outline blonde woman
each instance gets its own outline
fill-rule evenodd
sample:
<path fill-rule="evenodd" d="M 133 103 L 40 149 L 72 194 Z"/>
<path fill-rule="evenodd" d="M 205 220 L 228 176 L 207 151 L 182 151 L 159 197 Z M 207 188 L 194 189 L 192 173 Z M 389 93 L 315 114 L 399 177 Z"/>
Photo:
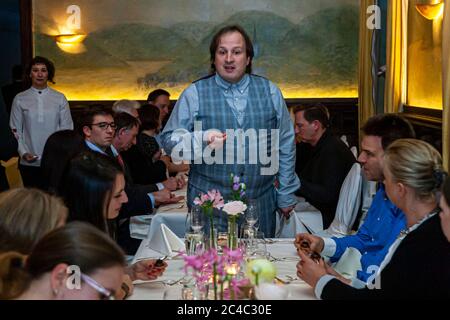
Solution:
<path fill-rule="evenodd" d="M 303 252 L 299 251 L 301 260 L 297 266 L 297 274 L 315 289 L 316 297 L 324 299 L 363 299 L 376 298 L 394 299 L 417 298 L 425 299 L 438 298 L 450 298 L 450 244 L 442 231 L 436 194 L 439 190 L 446 176 L 443 170 L 441 156 L 432 146 L 423 141 L 411 139 L 400 139 L 391 144 L 385 153 L 383 170 L 387 195 L 392 202 L 404 212 L 407 223 L 406 229 L 402 231 L 397 239 L 392 245 L 387 255 L 378 270 L 374 272 L 374 277 L 369 279 L 365 288 L 360 289 L 354 288 L 327 274 L 325 265 L 323 261 L 315 262 Z"/>
<path fill-rule="evenodd" d="M 0 193 L 0 252 L 15 251 L 25 254 L 29 253 L 31 249 L 41 238 L 52 230 L 60 226 L 64 225 L 68 214 L 68 209 L 60 199 L 56 197 L 36 189 L 29 189 L 19 188 Z"/>

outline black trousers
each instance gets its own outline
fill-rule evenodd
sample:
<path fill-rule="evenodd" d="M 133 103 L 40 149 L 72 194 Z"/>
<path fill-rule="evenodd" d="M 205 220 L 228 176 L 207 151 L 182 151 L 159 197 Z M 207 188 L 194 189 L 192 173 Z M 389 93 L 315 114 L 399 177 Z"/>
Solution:
<path fill-rule="evenodd" d="M 42 171 L 40 167 L 28 166 L 23 165 L 19 164 L 19 168 L 24 186 L 24 187 L 31 188 L 37 188 L 41 189 L 42 187 Z"/>

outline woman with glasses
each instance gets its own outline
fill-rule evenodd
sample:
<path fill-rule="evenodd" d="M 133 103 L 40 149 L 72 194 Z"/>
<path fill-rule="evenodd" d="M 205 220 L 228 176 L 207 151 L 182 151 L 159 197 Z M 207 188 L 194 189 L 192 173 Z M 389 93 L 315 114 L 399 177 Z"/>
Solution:
<path fill-rule="evenodd" d="M 384 182 L 387 194 L 390 200 L 404 212 L 407 223 L 406 229 L 402 231 L 390 248 L 388 253 L 378 270 L 374 270 L 374 276 L 369 278 L 365 288 L 354 288 L 338 280 L 339 276 L 335 277 L 327 274 L 327 267 L 322 260 L 315 262 L 299 249 L 301 260 L 297 266 L 297 273 L 299 277 L 315 288 L 316 297 L 324 299 L 417 299 L 450 298 L 450 243 L 442 231 L 448 229 L 447 212 L 442 215 L 442 227 L 440 217 L 437 196 L 446 174 L 443 170 L 441 156 L 432 146 L 423 141 L 411 139 L 399 139 L 390 145 L 384 155 Z"/>
<path fill-rule="evenodd" d="M 87 151 L 79 155 L 70 161 L 67 172 L 60 187 L 59 192 L 63 199 L 69 210 L 69 221 L 82 221 L 89 222 L 100 230 L 110 235 L 111 238 L 116 239 L 119 213 L 122 205 L 128 201 L 127 195 L 124 190 L 125 186 L 125 179 L 122 169 L 119 164 L 107 156 L 95 152 Z M 167 266 L 166 262 L 158 266 L 155 259 L 149 259 L 140 261 L 126 268 L 127 276 L 125 280 L 126 285 L 123 285 L 124 295 L 130 294 L 132 289 L 132 281 L 137 280 L 153 280 L 162 274 Z"/>
<path fill-rule="evenodd" d="M 55 69 L 54 64 L 46 58 L 37 56 L 32 60 L 28 70 L 28 74 L 31 80 L 31 87 L 27 90 L 20 93 L 15 97 L 13 101 L 10 119 L 10 127 L 15 134 L 18 141 L 18 151 L 20 158 L 19 168 L 22 178 L 25 187 L 39 187 L 41 183 L 41 173 L 40 166 L 42 153 L 47 139 L 51 134 L 57 131 L 67 129 L 73 129 L 73 123 L 67 99 L 63 94 L 49 87 L 48 82 L 54 83 Z"/>
<path fill-rule="evenodd" d="M 60 300 L 81 299 L 85 300 L 114 299 L 121 286 L 124 273 L 125 262 L 123 252 L 108 236 L 89 224 L 78 222 L 72 222 L 63 227 L 54 230 L 42 238 L 33 249 L 28 258 L 16 252 L 9 252 L 0 254 L 0 299 L 53 300 Z"/>

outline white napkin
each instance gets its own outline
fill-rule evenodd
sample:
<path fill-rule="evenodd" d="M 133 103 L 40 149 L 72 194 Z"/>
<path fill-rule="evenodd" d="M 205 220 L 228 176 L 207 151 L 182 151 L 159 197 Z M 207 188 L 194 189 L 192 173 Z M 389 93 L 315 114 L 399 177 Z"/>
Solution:
<path fill-rule="evenodd" d="M 163 255 L 172 256 L 174 252 L 179 253 L 177 252 L 186 251 L 185 245 L 183 241 L 179 238 L 176 235 L 173 231 L 168 228 L 164 223 L 160 225 L 161 232 L 154 232 L 152 236 L 149 240 L 148 247 L 163 254 Z"/>
<path fill-rule="evenodd" d="M 262 283 L 255 287 L 255 295 L 258 300 L 286 300 L 288 297 L 289 291 L 283 286 L 277 285 L 270 283 Z"/>
<path fill-rule="evenodd" d="M 356 249 L 352 247 L 348 247 L 345 251 L 341 257 L 334 266 L 334 269 L 346 278 L 356 278 L 357 271 L 362 270 L 361 261 L 362 254 Z"/>

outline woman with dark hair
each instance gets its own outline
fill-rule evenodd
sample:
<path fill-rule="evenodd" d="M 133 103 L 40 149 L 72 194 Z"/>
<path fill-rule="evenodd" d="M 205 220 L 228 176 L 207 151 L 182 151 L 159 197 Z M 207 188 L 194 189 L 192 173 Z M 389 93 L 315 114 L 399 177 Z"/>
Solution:
<path fill-rule="evenodd" d="M 384 172 L 386 193 L 391 201 L 404 212 L 407 224 L 396 240 L 391 246 L 388 253 L 373 278 L 369 280 L 364 288 L 354 288 L 342 282 L 336 277 L 327 274 L 327 267 L 323 260 L 313 261 L 302 249 L 298 250 L 301 260 L 297 265 L 297 273 L 299 277 L 315 288 L 316 297 L 324 299 L 417 299 L 450 298 L 450 244 L 444 235 L 439 218 L 440 209 L 437 204 L 437 194 L 446 176 L 443 170 L 441 156 L 432 146 L 423 141 L 412 139 L 399 139 L 392 143 L 385 152 L 383 174 Z"/>
<path fill-rule="evenodd" d="M 47 81 L 53 82 L 53 78 L 55 74 L 55 69 L 53 63 L 46 58 L 37 56 L 31 62 L 28 72 L 31 82 L 31 87 L 27 90 L 20 93 L 14 98 L 12 108 L 10 119 L 10 127 L 15 134 L 18 141 L 18 151 L 20 158 L 19 168 L 23 182 L 25 187 L 39 187 L 42 180 L 40 167 L 42 154 L 47 138 L 53 133 L 60 130 L 69 129 L 73 129 L 73 123 L 67 99 L 63 94 L 47 86 Z"/>
<path fill-rule="evenodd" d="M 49 137 L 45 145 L 43 152 L 41 164 L 43 180 L 42 185 L 43 190 L 53 193 L 57 191 L 63 175 L 67 167 L 68 163 L 73 157 L 86 150 L 86 146 L 83 137 L 77 132 L 73 130 L 63 130 L 54 133 Z"/>
<path fill-rule="evenodd" d="M 71 160 L 59 192 L 66 204 L 69 210 L 69 221 L 77 220 L 88 222 L 103 231 L 107 233 L 114 239 L 116 238 L 117 220 L 122 204 L 128 201 L 125 191 L 125 179 L 122 169 L 119 164 L 109 157 L 96 152 L 86 151 Z M 124 279 L 125 284 L 123 287 L 126 297 L 132 288 L 132 281 L 137 280 L 153 280 L 162 274 L 167 266 L 167 263 L 157 264 L 155 259 L 149 259 L 140 261 L 126 268 L 128 278 Z"/>
<path fill-rule="evenodd" d="M 107 156 L 89 151 L 87 151 L 78 155 L 70 161 L 62 183 L 59 189 L 59 193 L 62 197 L 69 210 L 69 216 L 68 221 L 77 220 L 89 222 L 101 230 L 109 234 L 114 240 L 116 232 L 115 220 L 119 214 L 122 204 L 128 201 L 127 195 L 124 190 L 125 186 L 125 181 L 123 171 L 119 164 Z"/>
<path fill-rule="evenodd" d="M 51 231 L 38 242 L 28 257 L 12 251 L 0 255 L 0 299 L 55 300 L 81 299 L 86 300 L 107 300 L 114 299 L 121 286 L 124 273 L 125 260 L 123 252 L 108 236 L 89 224 L 78 222 L 72 222 L 63 227 Z M 77 268 L 70 269 L 73 265 Z"/>

